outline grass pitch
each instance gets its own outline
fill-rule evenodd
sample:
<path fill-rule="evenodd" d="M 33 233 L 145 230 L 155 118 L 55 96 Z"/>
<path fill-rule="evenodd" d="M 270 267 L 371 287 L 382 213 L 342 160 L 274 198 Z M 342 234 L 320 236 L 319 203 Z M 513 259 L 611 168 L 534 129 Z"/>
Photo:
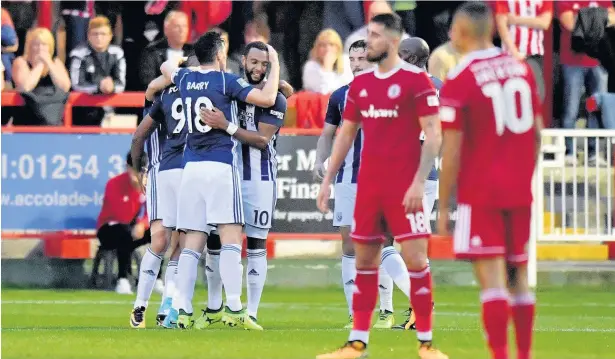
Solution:
<path fill-rule="evenodd" d="M 239 329 L 217 327 L 203 331 L 166 330 L 155 327 L 155 317 L 160 298 L 156 294 L 147 314 L 148 330 L 135 330 L 128 328 L 129 315 L 134 297 L 105 292 L 2 289 L 2 346 L 1 353 L 3 358 L 128 358 L 132 359 L 181 358 L 304 359 L 338 347 L 347 339 L 348 331 L 340 328 L 346 323 L 347 313 L 341 288 L 317 289 L 300 289 L 266 288 L 258 320 L 265 328 L 265 332 L 249 332 Z M 539 301 L 534 350 L 534 359 L 604 359 L 615 358 L 615 293 L 606 289 L 561 288 L 538 290 Z M 436 290 L 435 340 L 437 345 L 453 359 L 470 359 L 487 358 L 480 323 L 477 289 L 439 286 Z M 370 337 L 370 358 L 416 358 L 416 333 L 387 330 L 374 331 Z M 397 292 L 394 300 L 398 323 L 402 320 L 401 313 L 406 306 L 404 296 Z M 195 310 L 202 307 L 205 291 L 201 289 L 195 293 Z"/>

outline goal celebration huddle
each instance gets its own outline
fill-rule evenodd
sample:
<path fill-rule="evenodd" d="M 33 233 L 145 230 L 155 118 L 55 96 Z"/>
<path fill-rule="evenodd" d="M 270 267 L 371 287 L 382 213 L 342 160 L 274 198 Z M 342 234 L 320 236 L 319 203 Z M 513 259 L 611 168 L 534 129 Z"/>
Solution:
<path fill-rule="evenodd" d="M 464 57 L 443 83 L 425 72 L 430 47 L 417 37 L 403 40 L 402 20 L 395 14 L 375 15 L 368 24 L 366 38 L 353 43 L 348 51 L 354 80 L 330 94 L 324 127 L 318 142 L 313 178 L 322 184 L 315 204 L 321 212 L 328 213 L 333 186 L 333 226 L 338 227 L 342 240 L 341 280 L 349 317 L 340 319 L 340 326 L 351 330 L 342 347 L 316 357 L 320 359 L 354 359 L 367 357 L 371 329 L 415 330 L 419 359 L 446 359 L 445 348 L 436 347 L 437 338 L 445 335 L 434 320 L 434 292 L 427 244 L 433 231 L 447 235 L 450 198 L 457 197 L 458 215 L 453 235 L 455 253 L 459 259 L 471 261 L 479 285 L 486 342 L 493 359 L 508 359 L 508 325 L 514 325 L 517 359 L 530 359 L 536 302 L 527 282 L 527 244 L 529 239 L 532 201 L 531 182 L 536 161 L 542 120 L 537 87 L 530 67 L 494 47 L 491 40 L 494 24 L 488 5 L 469 1 L 458 8 L 451 27 L 451 43 Z M 146 148 L 150 162 L 145 186 L 152 241 L 141 262 L 137 292 L 129 323 L 132 328 L 146 328 L 145 315 L 164 254 L 172 253 L 165 273 L 165 289 L 161 306 L 157 310 L 157 324 L 168 329 L 205 329 L 217 325 L 263 331 L 258 311 L 267 276 L 267 239 L 276 203 L 277 187 L 276 138 L 283 124 L 292 87 L 279 79 L 280 66 L 276 49 L 259 41 L 247 44 L 241 61 L 245 72 L 241 77 L 225 72 L 226 60 L 223 38 L 216 32 L 207 32 L 194 43 L 194 56 L 164 62 L 160 69 L 163 74 L 148 85 L 143 120 L 134 134 L 131 150 L 132 163 L 140 163 Z M 192 307 L 199 260 L 206 252 L 207 302 L 205 309 Z M 395 323 L 393 301 L 395 286 L 407 297 L 404 322 Z M 438 228 L 431 229 L 430 216 L 439 190 Z M 245 271 L 241 256 L 243 236 L 247 240 L 247 261 Z M 242 303 L 244 275 L 247 289 L 246 306 Z M 443 161 L 439 172 L 434 165 L 439 157 Z"/>

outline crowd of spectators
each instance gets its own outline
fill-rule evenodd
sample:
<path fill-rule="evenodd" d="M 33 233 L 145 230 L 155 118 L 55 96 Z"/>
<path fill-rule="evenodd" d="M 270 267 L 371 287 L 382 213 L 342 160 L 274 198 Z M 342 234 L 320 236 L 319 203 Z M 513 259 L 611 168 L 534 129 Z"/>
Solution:
<path fill-rule="evenodd" d="M 157 1 L 111 2 L 87 0 L 55 2 L 52 31 L 36 26 L 37 5 L 30 1 L 2 1 L 2 90 L 12 89 L 21 92 L 30 108 L 3 111 L 3 125 L 10 117 L 13 125 L 32 124 L 59 125 L 62 121 L 62 108 L 69 91 L 103 94 L 145 90 L 149 82 L 159 75 L 160 64 L 169 58 L 188 55 L 192 50 L 192 41 L 208 30 L 220 31 L 227 40 L 228 62 L 227 71 L 242 74 L 241 53 L 247 43 L 257 40 L 269 43 L 280 50 L 281 78 L 298 88 L 326 95 L 352 80 L 346 50 L 352 41 L 366 36 L 366 23 L 377 14 L 396 12 L 403 18 L 406 33 L 403 37 L 416 36 L 424 38 L 433 50 L 427 70 L 441 80 L 461 59 L 448 41 L 448 27 L 455 9 L 462 2 L 370 1 L 283 2 L 266 1 L 217 2 Z M 591 115 L 585 116 L 584 98 L 590 97 L 592 109 L 600 110 L 613 103 L 613 73 L 607 89 L 608 64 L 572 49 L 571 39 L 579 12 L 586 8 L 604 8 L 606 19 L 604 37 L 612 36 L 615 13 L 612 1 L 525 1 L 492 1 L 497 26 L 496 43 L 516 57 L 528 62 L 533 68 L 544 97 L 543 64 L 545 35 L 552 26 L 555 33 L 555 75 L 554 123 L 563 128 L 575 128 L 578 117 L 587 117 L 587 127 L 614 127 L 615 123 Z M 75 125 L 99 125 L 104 117 L 115 112 L 113 108 L 73 108 Z M 574 162 L 571 149 L 572 143 L 567 141 L 569 161 Z M 604 111 L 603 118 L 613 118 L 613 110 Z M 588 17 L 594 25 L 597 21 L 593 14 Z"/>

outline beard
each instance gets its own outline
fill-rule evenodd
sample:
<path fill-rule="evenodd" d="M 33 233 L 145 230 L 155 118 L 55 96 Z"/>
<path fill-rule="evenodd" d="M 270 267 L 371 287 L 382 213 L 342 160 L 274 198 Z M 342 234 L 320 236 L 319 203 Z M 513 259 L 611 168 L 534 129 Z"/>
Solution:
<path fill-rule="evenodd" d="M 386 51 L 384 51 L 379 54 L 375 54 L 370 56 L 370 54 L 368 53 L 366 58 L 369 62 L 376 63 L 380 63 L 380 62 L 388 57 L 388 50 Z"/>
<path fill-rule="evenodd" d="M 259 84 L 260 83 L 264 80 L 265 76 L 265 74 L 264 73 L 260 75 L 260 77 L 255 80 L 253 79 L 257 76 L 255 74 L 254 76 L 254 71 L 251 71 L 247 69 L 244 69 L 245 76 L 250 84 L 255 85 Z"/>

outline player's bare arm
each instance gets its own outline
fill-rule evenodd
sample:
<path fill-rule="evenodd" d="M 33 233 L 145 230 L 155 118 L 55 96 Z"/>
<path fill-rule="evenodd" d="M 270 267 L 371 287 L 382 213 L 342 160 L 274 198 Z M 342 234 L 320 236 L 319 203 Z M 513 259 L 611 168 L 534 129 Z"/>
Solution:
<path fill-rule="evenodd" d="M 131 148 L 130 150 L 133 163 L 136 166 L 141 163 L 141 159 L 143 155 L 144 149 L 144 145 L 145 141 L 155 130 L 157 126 L 156 122 L 147 114 L 137 128 L 133 136 L 131 143 Z M 139 175 L 139 181 L 144 191 L 145 187 L 143 183 L 143 175 Z M 142 172 L 140 168 L 135 168 L 138 174 Z"/>
<path fill-rule="evenodd" d="M 439 214 L 437 226 L 437 232 L 443 235 L 447 234 L 447 230 L 450 204 L 450 200 L 458 177 L 462 137 L 462 132 L 455 130 L 446 130 L 443 134 L 443 141 L 441 154 L 442 162 L 440 174 L 439 193 Z"/>
<path fill-rule="evenodd" d="M 441 127 L 439 115 L 432 115 L 418 118 L 425 136 L 425 139 L 421 149 L 421 155 L 418 169 L 412 183 L 404 197 L 403 202 L 406 212 L 422 208 L 422 201 L 424 193 L 424 185 L 431 170 L 435 160 L 439 153 L 442 142 Z"/>
<path fill-rule="evenodd" d="M 232 135 L 242 142 L 254 147 L 261 149 L 265 149 L 279 128 L 278 126 L 263 123 L 259 123 L 258 131 L 250 131 L 240 128 Z M 215 108 L 211 110 L 203 108 L 200 111 L 201 119 L 208 125 L 215 129 L 227 130 L 230 123 L 226 118 L 223 112 Z"/>
<path fill-rule="evenodd" d="M 317 200 L 317 205 L 319 210 L 325 214 L 328 210 L 328 203 L 330 195 L 330 185 L 340 168 L 346 156 L 352 145 L 361 124 L 350 121 L 343 121 L 340 131 L 334 144 L 326 174 L 321 185 Z"/>
<path fill-rule="evenodd" d="M 167 60 L 161 65 L 160 70 L 163 76 L 170 81 L 172 80 L 172 76 L 182 62 L 183 63 L 186 59 L 187 58 L 183 58 L 179 57 L 181 58 L 171 58 Z"/>
<path fill-rule="evenodd" d="M 316 159 L 314 169 L 314 180 L 322 181 L 325 175 L 324 162 L 330 155 L 333 144 L 333 139 L 337 130 L 337 126 L 327 123 L 325 123 L 323 130 L 318 140 L 317 144 L 316 155 Z"/>
<path fill-rule="evenodd" d="M 550 26 L 553 16 L 553 12 L 546 12 L 536 17 L 532 17 L 518 16 L 512 14 L 508 14 L 508 25 L 518 25 L 536 29 L 547 30 Z"/>
<path fill-rule="evenodd" d="M 149 83 L 145 93 L 145 98 L 150 101 L 153 101 L 156 93 L 161 91 L 171 84 L 171 81 L 164 76 L 161 75 Z"/>
<path fill-rule="evenodd" d="M 279 82 L 279 78 L 280 66 L 277 52 L 275 50 L 272 46 L 268 45 L 268 50 L 270 65 L 271 67 L 266 84 L 262 89 L 255 88 L 249 92 L 246 98 L 246 102 L 257 106 L 266 108 L 274 106 L 277 97 Z"/>

